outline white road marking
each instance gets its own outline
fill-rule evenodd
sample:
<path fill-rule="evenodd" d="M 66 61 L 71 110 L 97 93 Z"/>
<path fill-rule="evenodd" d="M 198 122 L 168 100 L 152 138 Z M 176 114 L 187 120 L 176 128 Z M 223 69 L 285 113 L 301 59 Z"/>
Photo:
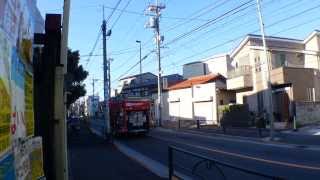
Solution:
<path fill-rule="evenodd" d="M 229 152 L 217 149 L 209 148 L 203 146 L 197 145 L 193 143 L 188 143 L 175 141 L 171 139 L 160 137 L 150 136 L 152 137 L 161 140 L 171 142 L 178 144 L 185 145 L 189 146 L 193 148 L 196 148 L 212 152 L 228 155 L 245 159 L 248 159 L 266 163 L 280 165 L 294 168 L 298 168 L 311 170 L 315 170 L 320 171 L 320 167 L 319 167 L 304 165 L 297 164 L 284 162 L 271 160 L 264 159 L 241 154 Z"/>
<path fill-rule="evenodd" d="M 117 141 L 114 141 L 114 144 L 118 150 L 130 158 L 136 161 L 147 169 L 149 170 L 158 176 L 164 178 L 168 178 L 169 176 L 168 171 L 168 167 L 146 156 L 121 143 Z M 175 174 L 185 180 L 190 180 L 193 179 L 179 172 L 176 172 L 175 170 Z"/>

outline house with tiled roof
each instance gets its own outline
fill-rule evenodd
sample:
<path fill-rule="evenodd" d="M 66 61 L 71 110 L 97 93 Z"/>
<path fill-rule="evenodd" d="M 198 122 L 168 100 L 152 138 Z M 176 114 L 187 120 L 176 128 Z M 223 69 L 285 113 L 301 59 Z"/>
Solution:
<path fill-rule="evenodd" d="M 202 123 L 211 124 L 219 124 L 217 113 L 217 106 L 230 103 L 235 102 L 235 93 L 226 90 L 226 78 L 219 74 L 207 74 L 209 75 L 204 75 L 192 77 L 170 86 L 164 91 L 163 96 L 162 119 L 163 123 L 168 122 L 176 122 L 181 121 L 185 122 L 190 121 L 191 123 L 197 120 L 201 120 Z"/>

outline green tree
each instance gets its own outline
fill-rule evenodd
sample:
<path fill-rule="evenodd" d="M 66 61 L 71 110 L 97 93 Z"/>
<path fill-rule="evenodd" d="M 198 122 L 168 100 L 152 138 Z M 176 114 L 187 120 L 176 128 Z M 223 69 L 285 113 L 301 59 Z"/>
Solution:
<path fill-rule="evenodd" d="M 87 77 L 88 76 L 88 72 L 84 70 L 83 66 L 79 64 L 80 57 L 79 52 L 80 51 L 73 51 L 69 49 L 68 52 L 68 59 L 67 74 L 65 78 L 66 88 L 67 92 L 68 90 L 67 97 L 67 108 L 78 99 L 86 94 L 85 85 L 83 82 Z"/>

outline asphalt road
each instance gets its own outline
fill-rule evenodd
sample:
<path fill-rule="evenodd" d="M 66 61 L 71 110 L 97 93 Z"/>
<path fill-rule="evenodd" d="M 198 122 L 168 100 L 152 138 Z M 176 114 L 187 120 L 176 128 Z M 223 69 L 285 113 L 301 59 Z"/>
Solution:
<path fill-rule="evenodd" d="M 160 178 L 143 167 L 135 161 L 126 156 L 119 151 L 112 145 L 104 140 L 90 133 L 88 129 L 82 124 L 80 132 L 77 133 L 73 132 L 68 133 L 69 168 L 71 180 L 139 180 L 156 180 Z"/>
<path fill-rule="evenodd" d="M 316 180 L 320 179 L 320 151 L 315 149 L 300 148 L 282 145 L 267 145 L 263 142 L 255 142 L 243 140 L 239 140 L 235 138 L 216 137 L 212 135 L 208 136 L 181 132 L 156 130 L 150 132 L 148 137 L 137 137 L 117 140 L 121 143 L 154 160 L 158 161 L 164 165 L 168 165 L 168 146 L 174 146 L 226 163 L 249 170 L 279 177 L 286 179 L 301 179 Z M 249 174 L 222 166 L 207 168 L 203 166 L 195 170 L 197 174 L 203 175 L 207 179 L 266 179 L 258 176 Z M 179 153 L 174 153 L 174 162 L 176 170 L 188 176 L 193 175 L 188 170 L 192 169 L 199 159 Z M 217 169 L 222 169 L 222 172 Z"/>

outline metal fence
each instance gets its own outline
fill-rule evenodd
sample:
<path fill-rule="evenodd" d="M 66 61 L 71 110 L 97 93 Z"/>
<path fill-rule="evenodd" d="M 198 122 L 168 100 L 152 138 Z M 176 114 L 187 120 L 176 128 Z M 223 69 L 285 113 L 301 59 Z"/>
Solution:
<path fill-rule="evenodd" d="M 229 179 L 262 179 L 283 180 L 284 178 L 279 177 L 267 174 L 253 170 L 250 170 L 246 168 L 237 166 L 230 164 L 211 158 L 201 155 L 173 146 L 169 146 L 168 151 L 168 160 L 169 180 L 180 179 L 202 179 L 200 180 L 209 179 L 220 179 L 224 180 Z M 175 157 L 180 156 L 180 163 L 176 163 L 178 158 Z"/>

